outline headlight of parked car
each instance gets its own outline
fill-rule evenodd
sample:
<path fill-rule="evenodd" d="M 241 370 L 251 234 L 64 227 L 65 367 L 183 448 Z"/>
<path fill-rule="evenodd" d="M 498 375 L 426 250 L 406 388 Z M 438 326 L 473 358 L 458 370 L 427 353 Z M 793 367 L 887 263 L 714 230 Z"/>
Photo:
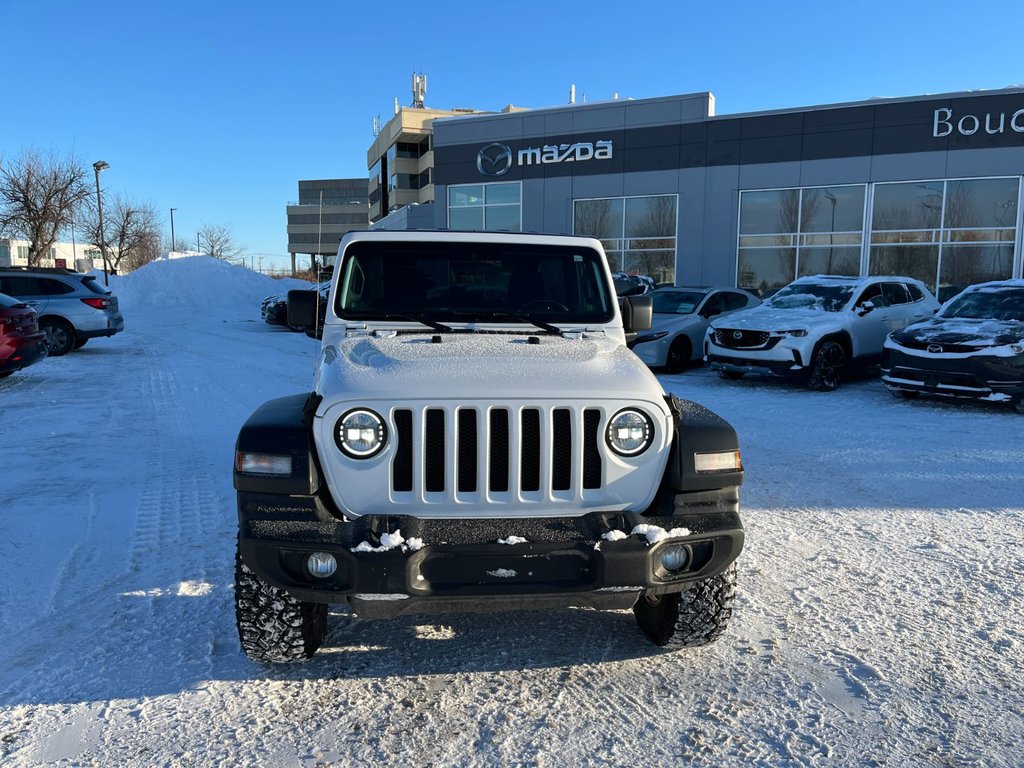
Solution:
<path fill-rule="evenodd" d="M 809 334 L 807 329 L 793 329 L 791 330 L 785 330 L 777 331 L 777 333 L 783 336 L 798 337 L 805 337 Z"/>
<path fill-rule="evenodd" d="M 382 417 L 369 409 L 355 409 L 347 412 L 341 416 L 335 426 L 334 435 L 335 441 L 339 449 L 348 456 L 358 459 L 365 459 L 377 455 L 386 445 L 388 434 L 387 427 Z"/>
<path fill-rule="evenodd" d="M 636 409 L 627 408 L 618 412 L 610 419 L 606 434 L 606 439 L 609 446 L 616 454 L 629 457 L 641 454 L 652 444 L 654 436 L 654 424 L 648 415 Z"/>

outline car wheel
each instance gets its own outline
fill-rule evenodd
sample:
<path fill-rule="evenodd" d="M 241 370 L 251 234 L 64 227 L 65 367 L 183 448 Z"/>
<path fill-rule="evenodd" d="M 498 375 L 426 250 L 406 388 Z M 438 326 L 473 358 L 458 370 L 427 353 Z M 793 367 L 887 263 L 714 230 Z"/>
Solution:
<path fill-rule="evenodd" d="M 889 389 L 892 395 L 901 399 L 914 399 L 918 397 L 920 393 L 912 390 L 894 389 Z"/>
<path fill-rule="evenodd" d="M 73 328 L 66 322 L 60 319 L 48 318 L 39 323 L 40 330 L 44 333 L 49 356 L 63 356 L 73 349 L 76 338 Z"/>
<path fill-rule="evenodd" d="M 735 564 L 721 574 L 698 582 L 685 592 L 656 595 L 649 592 L 642 593 L 633 610 L 638 625 L 651 642 L 659 646 L 676 648 L 699 647 L 714 641 L 724 633 L 731 618 L 737 580 Z"/>
<path fill-rule="evenodd" d="M 692 346 L 688 337 L 684 335 L 680 335 L 673 340 L 667 353 L 665 366 L 668 373 L 679 373 L 688 368 L 691 363 Z"/>
<path fill-rule="evenodd" d="M 1013 403 L 1013 407 L 1016 412 L 1020 414 L 1024 414 L 1024 396 L 1018 396 Z"/>
<path fill-rule="evenodd" d="M 739 380 L 743 378 L 744 374 L 743 372 L 728 370 L 719 370 L 718 373 L 719 377 L 726 380 L 735 381 Z"/>
<path fill-rule="evenodd" d="M 235 599 L 237 629 L 242 649 L 250 659 L 260 662 L 277 663 L 303 661 L 311 658 L 320 646 L 326 633 L 327 617 L 327 605 L 300 601 L 285 591 L 265 582 L 249 569 L 236 550 Z"/>
<path fill-rule="evenodd" d="M 839 386 L 846 369 L 846 354 L 844 348 L 839 343 L 832 341 L 824 341 L 819 346 L 813 358 L 811 372 L 807 384 L 809 389 L 820 391 L 832 391 Z"/>
<path fill-rule="evenodd" d="M 74 345 L 74 349 L 79 349 L 87 343 L 89 339 L 87 338 L 82 338 L 80 337 L 75 340 Z"/>

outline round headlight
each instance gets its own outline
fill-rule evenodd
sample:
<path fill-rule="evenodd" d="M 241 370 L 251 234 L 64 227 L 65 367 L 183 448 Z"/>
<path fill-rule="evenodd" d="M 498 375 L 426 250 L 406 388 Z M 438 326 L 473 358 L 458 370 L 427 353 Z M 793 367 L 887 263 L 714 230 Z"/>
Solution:
<path fill-rule="evenodd" d="M 337 445 L 341 451 L 352 458 L 363 459 L 373 457 L 382 450 L 387 440 L 387 428 L 383 419 L 372 411 L 364 409 L 356 409 L 343 414 L 336 424 L 334 436 Z"/>
<path fill-rule="evenodd" d="M 610 419 L 606 435 L 607 442 L 610 448 L 616 453 L 623 456 L 635 456 L 641 454 L 652 444 L 654 436 L 654 429 L 652 420 L 643 412 L 633 409 L 625 409 L 618 412 Z"/>

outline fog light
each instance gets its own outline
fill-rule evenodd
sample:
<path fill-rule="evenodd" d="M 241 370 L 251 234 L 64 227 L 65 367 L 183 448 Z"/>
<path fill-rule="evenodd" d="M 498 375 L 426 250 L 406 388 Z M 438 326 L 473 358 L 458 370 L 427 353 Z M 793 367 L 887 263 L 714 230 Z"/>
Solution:
<path fill-rule="evenodd" d="M 688 548 L 684 545 L 673 544 L 663 547 L 660 553 L 660 563 L 662 568 L 666 571 L 671 573 L 680 571 L 688 565 L 690 560 L 690 554 Z"/>
<path fill-rule="evenodd" d="M 335 573 L 337 569 L 337 562 L 334 556 L 328 553 L 320 552 L 315 552 L 308 557 L 307 562 L 307 568 L 311 575 L 318 578 L 325 578 L 329 577 Z"/>

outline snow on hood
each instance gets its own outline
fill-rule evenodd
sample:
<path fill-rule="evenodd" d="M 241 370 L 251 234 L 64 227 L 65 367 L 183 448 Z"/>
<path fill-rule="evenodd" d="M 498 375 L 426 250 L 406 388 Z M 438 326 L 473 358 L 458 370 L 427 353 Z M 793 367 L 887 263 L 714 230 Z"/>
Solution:
<path fill-rule="evenodd" d="M 915 341 L 921 343 L 930 343 L 969 346 L 994 350 L 1008 345 L 1019 344 L 1024 340 L 1024 321 L 1004 321 L 991 319 L 949 318 L 937 316 L 909 326 L 893 335 L 894 340 L 898 342 Z M 1007 354 L 1018 354 L 1009 350 Z"/>
<path fill-rule="evenodd" d="M 527 343 L 532 333 L 493 333 L 441 334 L 442 343 L 432 343 L 433 332 L 385 336 L 359 335 L 344 339 L 339 345 L 324 346 L 321 386 L 326 401 L 370 396 L 383 398 L 454 397 L 522 398 L 527 396 L 584 398 L 588 397 L 663 400 L 662 390 L 656 378 L 635 355 L 619 343 L 600 336 L 573 338 L 539 334 L 540 344 Z"/>
<path fill-rule="evenodd" d="M 182 258 L 155 260 L 126 275 L 113 275 L 109 277 L 109 287 L 118 298 L 121 308 L 136 306 L 189 306 L 200 307 L 225 306 L 250 309 L 258 313 L 260 299 L 271 294 L 285 294 L 288 290 L 310 288 L 309 282 L 291 278 L 277 279 L 207 256 L 194 256 Z"/>
<path fill-rule="evenodd" d="M 712 320 L 711 325 L 714 329 L 724 328 L 747 330 L 773 331 L 786 330 L 833 325 L 838 324 L 843 312 L 829 312 L 819 307 L 775 308 L 763 304 L 752 308 L 743 310 Z"/>

